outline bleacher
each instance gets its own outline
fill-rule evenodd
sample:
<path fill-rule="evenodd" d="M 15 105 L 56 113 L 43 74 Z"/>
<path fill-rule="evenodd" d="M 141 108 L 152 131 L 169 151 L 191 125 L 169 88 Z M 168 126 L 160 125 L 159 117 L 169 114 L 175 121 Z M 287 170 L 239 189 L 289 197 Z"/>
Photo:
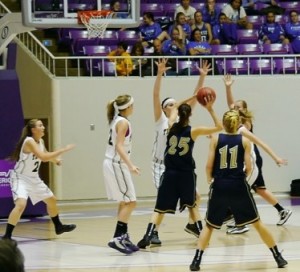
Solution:
<path fill-rule="evenodd" d="M 300 69 L 300 62 L 297 55 L 294 55 L 291 47 L 280 44 L 274 44 L 270 46 L 259 44 L 258 37 L 258 29 L 265 20 L 265 16 L 248 16 L 248 20 L 253 24 L 254 30 L 238 30 L 237 34 L 238 40 L 237 44 L 231 45 L 212 46 L 212 54 L 208 56 L 194 56 L 176 57 L 177 61 L 177 71 L 179 75 L 193 75 L 198 73 L 197 67 L 201 64 L 201 59 L 205 57 L 211 61 L 213 68 L 213 73 L 218 74 L 230 73 L 237 74 L 274 74 L 297 73 Z M 107 54 L 116 48 L 118 42 L 125 41 L 129 44 L 128 52 L 130 53 L 132 47 L 139 39 L 139 33 L 138 28 L 121 30 L 117 29 L 108 29 L 103 38 L 88 38 L 87 31 L 83 29 L 62 28 L 57 30 L 57 43 L 67 50 L 73 63 L 78 70 L 77 75 L 84 76 L 116 76 L 113 72 L 113 64 L 108 62 Z M 173 21 L 174 11 L 181 1 L 177 0 L 163 0 L 159 1 L 149 0 L 141 0 L 141 22 L 144 11 L 152 11 L 157 21 L 167 18 L 169 21 Z M 300 3 L 296 1 L 286 2 L 280 2 L 280 6 L 286 9 L 285 14 L 276 16 L 276 21 L 283 24 L 288 21 L 288 13 L 294 9 L 300 11 Z M 36 7 L 40 10 L 58 11 L 62 9 L 62 0 L 57 1 L 55 6 L 52 0 L 36 0 Z M 69 7 L 74 12 L 81 10 L 88 10 L 93 9 L 93 3 L 96 1 L 88 0 L 83 1 L 75 0 L 71 0 Z M 150 56 L 151 50 L 146 50 L 146 54 L 142 57 L 149 59 L 150 74 L 153 75 L 155 64 Z M 193 0 L 190 4 L 198 10 L 204 6 L 205 0 Z M 109 0 L 102 0 L 102 9 L 109 9 Z M 127 1 L 120 0 L 122 11 L 127 9 Z M 222 7 L 229 1 L 225 0 L 217 1 L 216 5 Z M 260 8 L 265 7 L 261 4 Z"/>

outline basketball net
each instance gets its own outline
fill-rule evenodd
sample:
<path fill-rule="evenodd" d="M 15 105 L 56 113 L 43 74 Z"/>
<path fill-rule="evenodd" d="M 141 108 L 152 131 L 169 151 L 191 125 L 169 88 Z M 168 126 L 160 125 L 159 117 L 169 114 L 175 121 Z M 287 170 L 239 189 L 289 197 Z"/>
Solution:
<path fill-rule="evenodd" d="M 108 10 L 98 10 L 96 11 L 78 11 L 78 22 L 79 24 L 83 24 L 86 26 L 88 33 L 88 38 L 103 38 L 104 34 L 109 23 L 112 18 L 113 14 L 113 12 Z"/>

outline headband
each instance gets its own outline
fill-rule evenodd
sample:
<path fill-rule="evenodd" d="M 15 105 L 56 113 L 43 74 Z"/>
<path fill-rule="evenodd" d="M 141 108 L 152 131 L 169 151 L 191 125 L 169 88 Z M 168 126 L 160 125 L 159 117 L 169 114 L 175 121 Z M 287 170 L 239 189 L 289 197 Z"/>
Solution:
<path fill-rule="evenodd" d="M 134 102 L 134 100 L 132 96 L 129 101 L 125 104 L 118 106 L 120 105 L 116 105 L 117 109 L 119 110 L 123 110 L 131 106 Z"/>
<path fill-rule="evenodd" d="M 175 104 L 176 102 L 177 101 L 173 98 L 168 98 L 164 100 L 162 104 L 162 108 L 165 108 L 168 104 L 173 103 Z"/>

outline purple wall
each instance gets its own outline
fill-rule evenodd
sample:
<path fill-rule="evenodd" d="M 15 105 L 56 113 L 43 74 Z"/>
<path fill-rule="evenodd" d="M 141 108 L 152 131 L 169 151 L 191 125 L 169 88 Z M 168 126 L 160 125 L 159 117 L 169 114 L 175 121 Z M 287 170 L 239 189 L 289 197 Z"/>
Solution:
<path fill-rule="evenodd" d="M 24 125 L 24 119 L 23 114 L 20 94 L 19 81 L 15 70 L 0 70 L 0 128 L 1 126 L 0 135 L 0 159 L 4 159 L 10 155 L 18 140 L 20 136 L 22 129 Z"/>
<path fill-rule="evenodd" d="M 21 134 L 22 129 L 24 126 L 24 119 L 21 100 L 19 82 L 17 74 L 15 70 L 16 54 L 16 45 L 11 43 L 8 47 L 8 53 L 7 66 L 11 68 L 7 70 L 0 70 L 0 146 L 0 217 L 7 217 L 14 206 L 10 185 L 10 180 L 9 176 L 12 168 L 13 170 L 14 164 L 5 160 L 12 152 Z M 45 203 L 41 202 L 33 206 L 29 200 L 27 206 L 22 216 L 30 216 L 45 215 L 46 213 Z"/>

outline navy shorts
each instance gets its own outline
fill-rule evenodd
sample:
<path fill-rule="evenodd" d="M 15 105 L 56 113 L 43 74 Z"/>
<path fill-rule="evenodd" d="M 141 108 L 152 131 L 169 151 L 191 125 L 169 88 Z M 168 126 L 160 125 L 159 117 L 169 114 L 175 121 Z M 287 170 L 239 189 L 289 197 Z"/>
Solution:
<path fill-rule="evenodd" d="M 247 182 L 243 180 L 219 180 L 213 182 L 210 189 L 206 219 L 207 224 L 208 224 L 214 228 L 220 229 L 225 219 L 228 214 L 228 208 L 232 211 L 237 226 L 241 226 L 253 223 L 259 220 L 259 216 L 255 202 L 251 192 L 251 189 Z"/>
<path fill-rule="evenodd" d="M 161 184 L 158 189 L 158 193 L 155 207 L 154 211 L 160 213 L 175 213 L 178 201 L 179 201 L 179 210 L 182 211 L 186 208 L 184 207 L 193 208 L 196 204 L 196 176 L 194 171 L 186 171 L 166 170 L 162 176 Z"/>

